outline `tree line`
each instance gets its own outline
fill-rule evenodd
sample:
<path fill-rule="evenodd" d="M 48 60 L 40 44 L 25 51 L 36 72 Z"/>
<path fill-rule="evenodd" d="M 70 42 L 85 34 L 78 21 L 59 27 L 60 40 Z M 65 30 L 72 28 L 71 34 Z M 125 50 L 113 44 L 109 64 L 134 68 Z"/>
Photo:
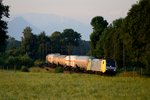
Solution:
<path fill-rule="evenodd" d="M 32 29 L 30 27 L 26 27 L 23 31 L 23 35 L 21 43 L 21 48 L 23 51 L 25 53 L 31 57 L 33 59 L 37 59 L 39 58 L 44 59 L 46 55 L 46 54 L 51 53 L 56 53 L 67 54 L 71 54 L 73 50 L 74 47 L 79 45 L 79 41 L 81 40 L 81 36 L 80 33 L 77 32 L 72 29 L 65 29 L 62 33 L 57 31 L 53 33 L 52 34 L 49 38 L 47 35 L 46 37 L 45 32 L 42 32 L 38 35 L 36 35 L 32 33 Z"/>
<path fill-rule="evenodd" d="M 138 2 L 132 6 L 132 7 L 129 11 L 126 17 L 124 18 L 117 19 L 110 24 L 108 26 L 108 22 L 101 16 L 97 16 L 92 19 L 91 24 L 93 28 L 93 32 L 90 36 L 91 44 L 90 54 L 97 57 L 102 58 L 107 58 L 116 60 L 117 64 L 119 68 L 128 68 L 132 67 L 139 68 L 145 68 L 146 70 L 150 70 L 150 22 L 150 12 L 149 14 L 150 8 L 150 1 L 148 0 L 139 0 L 139 2 Z"/>
<path fill-rule="evenodd" d="M 13 68 L 21 68 L 21 66 L 25 66 L 30 67 L 34 65 L 38 65 L 37 66 L 41 63 L 45 61 L 45 58 L 47 54 L 52 53 L 71 54 L 73 53 L 74 47 L 78 46 L 80 42 L 81 43 L 84 41 L 81 41 L 81 37 L 80 33 L 77 32 L 72 29 L 65 29 L 62 33 L 57 31 L 53 33 L 52 34 L 51 36 L 47 36 L 45 32 L 42 32 L 38 35 L 32 33 L 32 29 L 30 27 L 26 27 L 23 31 L 23 36 L 21 41 L 20 42 L 15 40 L 14 38 L 10 38 L 6 41 L 8 41 L 8 46 L 6 51 L 4 52 L 6 53 L 1 53 L 0 62 L 1 67 L 2 65 L 9 66 Z"/>

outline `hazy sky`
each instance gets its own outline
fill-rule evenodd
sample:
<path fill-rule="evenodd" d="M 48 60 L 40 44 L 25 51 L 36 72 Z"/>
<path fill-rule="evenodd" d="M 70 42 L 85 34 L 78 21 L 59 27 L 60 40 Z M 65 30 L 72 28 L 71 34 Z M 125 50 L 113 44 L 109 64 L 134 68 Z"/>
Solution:
<path fill-rule="evenodd" d="M 3 0 L 4 4 L 10 6 L 10 14 L 13 15 L 19 15 L 27 13 L 39 13 L 50 14 L 54 14 L 66 17 L 72 18 L 78 20 L 82 22 L 89 23 L 90 20 L 95 16 L 103 16 L 108 22 L 112 22 L 113 20 L 121 17 L 125 17 L 128 11 L 131 7 L 131 5 L 135 4 L 138 0 Z"/>

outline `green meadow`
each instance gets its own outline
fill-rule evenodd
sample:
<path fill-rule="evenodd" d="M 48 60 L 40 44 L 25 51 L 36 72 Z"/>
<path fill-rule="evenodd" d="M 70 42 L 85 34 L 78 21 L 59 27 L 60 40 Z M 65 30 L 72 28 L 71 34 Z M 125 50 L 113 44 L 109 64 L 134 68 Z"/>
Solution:
<path fill-rule="evenodd" d="M 105 76 L 86 74 L 79 74 L 75 73 L 71 74 L 67 73 L 58 73 L 38 72 L 29 72 L 29 73 L 9 71 L 4 71 L 0 70 L 0 100 L 149 100 L 150 98 L 150 78 L 138 77 L 130 77 L 110 76 Z"/>

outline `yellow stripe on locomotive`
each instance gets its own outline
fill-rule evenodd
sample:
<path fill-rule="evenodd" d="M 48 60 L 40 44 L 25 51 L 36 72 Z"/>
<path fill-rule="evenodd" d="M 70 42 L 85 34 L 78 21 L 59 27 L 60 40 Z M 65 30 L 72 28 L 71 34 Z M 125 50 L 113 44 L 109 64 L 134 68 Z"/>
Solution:
<path fill-rule="evenodd" d="M 106 60 L 101 60 L 101 66 L 100 64 L 101 68 L 100 66 L 100 71 L 104 73 L 105 71 L 106 73 Z"/>

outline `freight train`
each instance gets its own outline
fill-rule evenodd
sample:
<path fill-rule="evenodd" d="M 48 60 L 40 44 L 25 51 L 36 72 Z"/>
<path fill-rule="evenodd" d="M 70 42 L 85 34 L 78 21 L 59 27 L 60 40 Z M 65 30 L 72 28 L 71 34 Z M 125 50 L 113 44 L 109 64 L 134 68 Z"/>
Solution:
<path fill-rule="evenodd" d="M 116 69 L 115 62 L 111 60 L 101 59 L 97 59 L 93 57 L 89 56 L 82 56 L 72 55 L 68 55 L 52 54 L 48 54 L 46 57 L 46 62 L 47 64 L 56 65 L 62 66 L 64 68 L 69 68 L 76 69 L 88 72 L 88 71 L 97 72 L 105 73 L 106 72 L 111 72 L 115 73 L 116 71 Z"/>

